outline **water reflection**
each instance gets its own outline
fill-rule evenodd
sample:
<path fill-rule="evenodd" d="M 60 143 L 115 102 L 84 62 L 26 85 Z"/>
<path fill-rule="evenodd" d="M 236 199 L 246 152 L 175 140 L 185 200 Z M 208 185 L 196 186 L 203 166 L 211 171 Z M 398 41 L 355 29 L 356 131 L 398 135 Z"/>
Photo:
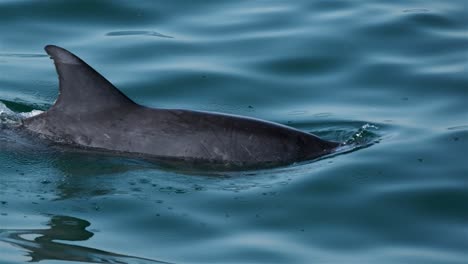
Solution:
<path fill-rule="evenodd" d="M 92 248 L 62 243 L 53 241 L 59 240 L 64 241 L 84 241 L 90 239 L 94 234 L 86 229 L 90 224 L 88 221 L 70 216 L 52 216 L 50 220 L 47 224 L 48 229 L 0 229 L 0 241 L 5 242 L 23 249 L 27 252 L 27 256 L 31 258 L 29 262 L 38 262 L 44 260 L 57 260 L 81 262 L 96 263 L 169 263 L 160 261 L 114 253 Z"/>
<path fill-rule="evenodd" d="M 72 150 L 61 153 L 51 160 L 51 165 L 60 171 L 60 175 L 63 175 L 62 180 L 57 182 L 55 192 L 58 197 L 57 200 L 64 200 L 79 197 L 93 197 L 110 194 L 115 192 L 115 183 L 110 179 L 114 175 L 122 175 L 130 171 L 136 171 L 144 169 L 152 164 L 147 165 L 142 161 L 110 156 L 104 154 L 100 155 L 95 153 L 81 153 Z"/>

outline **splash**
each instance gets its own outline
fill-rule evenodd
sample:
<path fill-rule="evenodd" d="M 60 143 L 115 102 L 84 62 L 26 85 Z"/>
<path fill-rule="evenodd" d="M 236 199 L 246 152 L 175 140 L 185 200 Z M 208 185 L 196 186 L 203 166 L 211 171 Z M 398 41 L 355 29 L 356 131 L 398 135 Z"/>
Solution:
<path fill-rule="evenodd" d="M 29 118 L 40 114 L 44 112 L 45 111 L 37 110 L 33 110 L 30 112 L 26 112 L 18 113 L 19 116 L 24 119 L 27 118 Z"/>
<path fill-rule="evenodd" d="M 360 149 L 368 147 L 374 144 L 378 143 L 380 136 L 375 131 L 380 128 L 376 125 L 367 123 L 361 127 L 355 132 L 345 141 L 341 145 L 334 154 L 339 154 L 351 152 Z"/>
<path fill-rule="evenodd" d="M 37 115 L 43 113 L 43 111 L 37 110 L 33 110 L 30 112 L 25 112 L 17 113 L 8 108 L 4 103 L 0 101 L 0 125 L 20 125 L 23 119 L 32 117 Z"/>
<path fill-rule="evenodd" d="M 376 133 L 373 132 L 373 130 L 377 130 L 380 128 L 375 125 L 371 124 L 365 124 L 344 143 L 344 145 L 366 145 L 370 143 L 374 142 L 377 137 Z"/>

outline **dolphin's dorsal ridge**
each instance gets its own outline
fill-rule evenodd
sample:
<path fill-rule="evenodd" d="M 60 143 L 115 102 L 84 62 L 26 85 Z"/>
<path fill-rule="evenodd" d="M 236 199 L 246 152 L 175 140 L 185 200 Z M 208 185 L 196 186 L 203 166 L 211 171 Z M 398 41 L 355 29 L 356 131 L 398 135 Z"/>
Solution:
<path fill-rule="evenodd" d="M 57 46 L 51 45 L 46 45 L 45 50 L 54 61 L 59 79 L 59 95 L 57 100 L 52 109 L 56 109 L 63 113 L 70 115 L 72 113 L 94 113 L 105 110 L 113 109 L 119 107 L 131 106 L 136 104 L 120 91 L 111 83 L 86 63 L 71 52 Z"/>

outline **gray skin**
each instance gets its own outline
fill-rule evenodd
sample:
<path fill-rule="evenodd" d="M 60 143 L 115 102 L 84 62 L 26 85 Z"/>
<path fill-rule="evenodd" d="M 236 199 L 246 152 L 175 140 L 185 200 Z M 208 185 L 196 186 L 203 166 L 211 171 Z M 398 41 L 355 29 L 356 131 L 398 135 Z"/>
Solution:
<path fill-rule="evenodd" d="M 58 100 L 49 110 L 39 115 L 23 120 L 23 127 L 57 142 L 94 149 L 107 150 L 127 154 L 136 154 L 163 160 L 193 161 L 199 164 L 216 164 L 242 166 L 255 166 L 284 164 L 313 159 L 330 153 L 340 144 L 321 139 L 311 134 L 279 124 L 246 117 L 217 113 L 175 109 L 166 109 L 150 108 L 136 104 L 115 87 L 96 71 L 75 55 L 60 47 L 49 45 L 44 48 L 54 61 L 59 78 L 60 90 Z"/>

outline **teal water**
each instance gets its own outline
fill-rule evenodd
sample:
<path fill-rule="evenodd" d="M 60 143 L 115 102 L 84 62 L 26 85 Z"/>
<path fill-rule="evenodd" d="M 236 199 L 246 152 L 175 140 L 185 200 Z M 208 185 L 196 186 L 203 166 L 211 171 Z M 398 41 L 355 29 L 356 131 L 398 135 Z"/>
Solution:
<path fill-rule="evenodd" d="M 0 1 L 0 222 L 0 263 L 24 263 L 30 261 L 45 263 L 153 263 L 158 261 L 178 263 L 468 263 L 468 6 L 464 0 L 408 1 L 170 1 L 23 1 Z M 34 110 L 46 110 L 57 98 L 58 85 L 54 65 L 42 49 L 47 43 L 62 46 L 79 55 L 138 103 L 155 107 L 196 109 L 244 115 L 286 124 L 333 140 L 372 143 L 368 146 L 320 160 L 271 169 L 234 172 L 200 172 L 163 168 L 143 160 L 95 153 L 85 153 L 54 147 L 7 127 Z"/>

